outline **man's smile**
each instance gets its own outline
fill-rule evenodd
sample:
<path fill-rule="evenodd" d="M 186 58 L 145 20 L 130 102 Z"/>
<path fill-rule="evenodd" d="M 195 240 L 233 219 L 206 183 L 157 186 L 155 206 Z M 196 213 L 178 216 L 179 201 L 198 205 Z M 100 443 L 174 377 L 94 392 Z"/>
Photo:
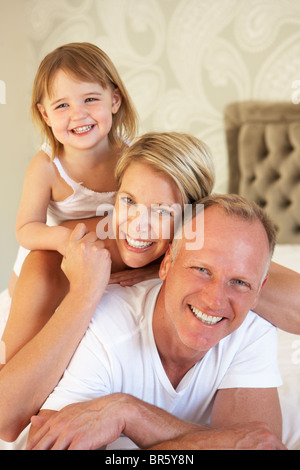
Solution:
<path fill-rule="evenodd" d="M 203 323 L 209 325 L 214 325 L 220 322 L 223 318 L 224 317 L 208 315 L 199 310 L 195 307 L 191 305 L 189 305 L 189 307 L 192 312 L 196 317 L 198 319 Z"/>

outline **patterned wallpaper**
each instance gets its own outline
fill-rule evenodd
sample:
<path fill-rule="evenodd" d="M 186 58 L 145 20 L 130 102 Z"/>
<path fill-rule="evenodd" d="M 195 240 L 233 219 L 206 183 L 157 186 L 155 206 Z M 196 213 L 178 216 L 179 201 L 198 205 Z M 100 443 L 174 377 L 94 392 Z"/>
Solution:
<path fill-rule="evenodd" d="M 73 41 L 89 41 L 96 44 L 108 53 L 118 68 L 134 100 L 141 118 L 141 131 L 154 130 L 183 130 L 193 133 L 207 142 L 213 151 L 217 172 L 216 191 L 225 192 L 227 188 L 227 164 L 223 125 L 223 110 L 225 105 L 232 101 L 250 99 L 291 100 L 293 83 L 300 78 L 300 0 L 28 0 L 28 44 L 30 53 L 29 74 L 30 87 L 37 65 L 45 54 L 59 45 Z"/>

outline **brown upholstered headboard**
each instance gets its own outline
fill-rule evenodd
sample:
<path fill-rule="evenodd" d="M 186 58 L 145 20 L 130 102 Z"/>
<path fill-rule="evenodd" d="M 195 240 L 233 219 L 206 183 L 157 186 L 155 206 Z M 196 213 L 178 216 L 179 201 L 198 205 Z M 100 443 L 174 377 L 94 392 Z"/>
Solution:
<path fill-rule="evenodd" d="M 229 104 L 225 110 L 225 125 L 229 164 L 229 192 L 240 194 L 256 202 L 266 210 L 271 217 L 277 228 L 277 243 L 300 243 L 300 104 L 252 101 Z"/>

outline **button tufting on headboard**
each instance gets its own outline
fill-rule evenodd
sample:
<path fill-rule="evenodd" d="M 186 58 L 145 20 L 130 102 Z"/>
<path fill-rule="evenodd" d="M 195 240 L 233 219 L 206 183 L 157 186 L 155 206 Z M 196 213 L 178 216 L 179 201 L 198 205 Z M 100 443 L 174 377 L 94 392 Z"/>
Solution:
<path fill-rule="evenodd" d="M 229 192 L 241 194 L 255 201 L 265 209 L 271 217 L 278 230 L 277 237 L 279 243 L 300 243 L 300 104 L 252 101 L 229 104 L 225 110 L 225 126 L 229 166 Z"/>

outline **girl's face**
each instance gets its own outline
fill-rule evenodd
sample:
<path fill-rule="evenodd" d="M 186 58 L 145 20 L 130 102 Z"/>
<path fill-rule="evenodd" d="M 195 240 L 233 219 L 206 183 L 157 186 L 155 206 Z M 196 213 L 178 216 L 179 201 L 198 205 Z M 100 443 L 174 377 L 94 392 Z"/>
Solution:
<path fill-rule="evenodd" d="M 114 227 L 116 240 L 121 257 L 128 266 L 137 268 L 144 266 L 164 255 L 174 235 L 174 225 L 176 216 L 181 215 L 182 209 L 182 199 L 178 187 L 170 178 L 155 171 L 148 164 L 133 162 L 125 172 L 117 196 L 114 213 Z"/>
<path fill-rule="evenodd" d="M 51 127 L 56 138 L 65 148 L 86 150 L 97 149 L 107 143 L 107 137 L 112 125 L 112 115 L 117 112 L 121 104 L 121 97 L 118 89 L 113 91 L 111 87 L 104 89 L 100 84 L 92 82 L 83 82 L 75 79 L 61 70 L 58 70 L 54 79 L 51 96 L 45 96 L 42 103 L 38 105 L 39 110 L 48 126 Z"/>

